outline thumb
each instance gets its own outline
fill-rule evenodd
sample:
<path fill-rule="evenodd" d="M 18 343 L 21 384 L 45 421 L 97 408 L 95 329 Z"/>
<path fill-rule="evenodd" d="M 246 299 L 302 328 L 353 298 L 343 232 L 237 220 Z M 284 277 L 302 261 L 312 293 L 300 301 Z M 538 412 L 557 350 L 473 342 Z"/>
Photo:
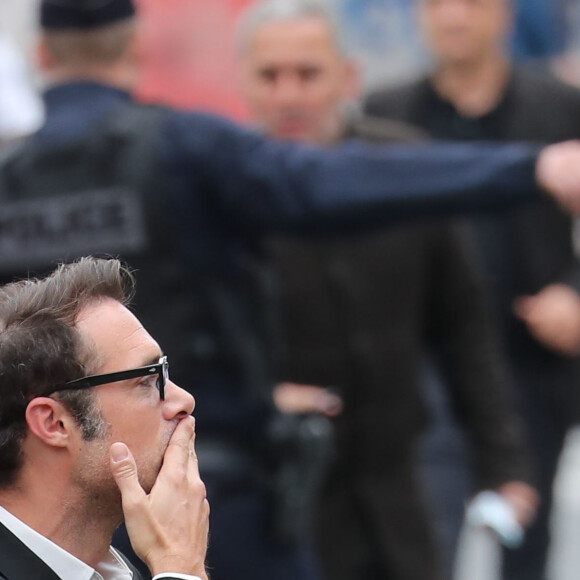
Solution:
<path fill-rule="evenodd" d="M 137 468 L 135 460 L 127 445 L 121 442 L 116 442 L 111 445 L 110 452 L 110 464 L 112 473 L 121 494 L 124 505 L 130 499 L 135 500 L 146 494 L 139 483 Z"/>

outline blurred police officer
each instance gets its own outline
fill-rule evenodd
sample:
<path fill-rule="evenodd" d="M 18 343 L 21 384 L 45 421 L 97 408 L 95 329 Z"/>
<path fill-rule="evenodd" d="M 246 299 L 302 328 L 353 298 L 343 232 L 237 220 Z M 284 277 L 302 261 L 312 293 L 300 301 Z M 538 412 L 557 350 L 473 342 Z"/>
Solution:
<path fill-rule="evenodd" d="M 174 360 L 180 384 L 197 395 L 200 459 L 210 498 L 219 499 L 220 510 L 214 509 L 212 547 L 221 559 L 209 559 L 214 578 L 264 579 L 309 578 L 312 574 L 309 562 L 294 543 L 280 541 L 269 529 L 269 497 L 265 484 L 268 467 L 266 429 L 271 416 L 269 356 L 271 315 L 268 311 L 268 276 L 264 273 L 258 243 L 259 234 L 272 229 L 318 228 L 365 224 L 415 213 L 489 207 L 508 204 L 538 196 L 534 173 L 565 200 L 580 194 L 580 150 L 575 144 L 545 151 L 538 160 L 535 149 L 513 145 L 500 150 L 485 147 L 467 148 L 372 150 L 353 143 L 331 152 L 272 142 L 216 117 L 136 105 L 129 94 L 140 69 L 134 48 L 135 10 L 131 0 L 44 0 L 41 5 L 40 63 L 52 85 L 46 93 L 47 123 L 22 147 L 15 149 L 2 164 L 0 190 L 3 203 L 0 232 L 0 271 L 9 278 L 23 269 L 43 271 L 57 259 L 98 252 L 122 255 L 135 268 L 142 291 L 136 305 L 140 317 Z M 234 531 L 236 542 L 227 540 Z"/>

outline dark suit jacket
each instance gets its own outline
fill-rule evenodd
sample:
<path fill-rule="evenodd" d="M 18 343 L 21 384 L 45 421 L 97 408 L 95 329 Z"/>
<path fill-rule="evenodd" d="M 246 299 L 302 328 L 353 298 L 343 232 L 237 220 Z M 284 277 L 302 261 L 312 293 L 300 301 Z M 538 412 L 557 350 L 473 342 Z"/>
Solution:
<path fill-rule="evenodd" d="M 522 391 L 528 395 L 533 391 L 543 398 L 543 402 L 565 423 L 577 421 L 580 414 L 580 404 L 577 386 L 580 375 L 579 359 L 559 356 L 540 345 L 512 314 L 511 303 L 514 297 L 524 294 L 534 294 L 550 283 L 563 282 L 580 291 L 580 267 L 572 246 L 572 220 L 563 212 L 548 198 L 502 216 L 491 218 L 498 227 L 510 237 L 503 249 L 514 253 L 509 274 L 512 279 L 511 292 L 496 292 L 496 306 L 504 336 L 519 383 L 524 387 Z M 515 68 L 501 104 L 501 121 L 489 130 L 490 138 L 509 141 L 556 142 L 580 137 L 580 91 L 547 75 L 523 68 Z M 365 111 L 370 115 L 409 123 L 426 130 L 436 137 L 444 137 L 428 115 L 432 91 L 429 79 L 424 78 L 394 89 L 381 90 L 369 95 L 365 103 Z M 501 275 L 490 266 L 490 271 L 495 278 Z"/>
<path fill-rule="evenodd" d="M 0 578 L 6 580 L 77 580 L 70 578 L 61 578 L 54 572 L 22 542 L 4 526 L 0 524 Z M 134 575 L 134 580 L 141 580 L 141 576 L 129 562 L 127 562 Z"/>
<path fill-rule="evenodd" d="M 349 469 L 365 472 L 390 469 L 396 457 L 407 457 L 426 421 L 426 412 L 419 387 L 421 359 L 428 345 L 440 353 L 453 403 L 474 444 L 478 482 L 483 487 L 493 487 L 513 479 L 524 479 L 528 476 L 520 423 L 510 409 L 506 392 L 510 386 L 497 345 L 470 240 L 458 228 L 444 222 L 415 222 L 369 233 L 323 238 L 278 237 L 269 242 L 280 281 L 282 319 L 287 348 L 280 379 L 337 387 L 347 403 L 344 414 L 336 420 L 339 455 Z M 368 132 L 357 123 L 353 134 L 368 138 Z M 383 139 L 392 133 L 392 127 L 382 127 Z"/>
<path fill-rule="evenodd" d="M 472 438 L 479 485 L 490 488 L 513 479 L 526 479 L 527 469 L 521 426 L 506 402 L 507 381 L 496 348 L 468 241 L 450 223 L 413 223 L 365 233 L 323 238 L 277 238 L 269 243 L 280 280 L 282 322 L 288 344 L 280 379 L 337 387 L 342 393 L 346 409 L 335 421 L 336 457 L 317 504 L 316 537 L 326 577 L 347 580 L 360 576 L 360 552 L 369 552 L 369 561 L 379 562 L 385 577 L 437 580 L 437 563 L 427 515 L 413 470 L 414 444 L 426 421 L 426 410 L 419 385 L 421 361 L 429 343 L 436 348 L 447 367 L 446 382 L 459 415 Z M 406 131 L 364 122 L 363 132 L 359 124 L 352 133 L 376 141 L 387 136 L 404 137 Z"/>
<path fill-rule="evenodd" d="M 386 231 L 329 240 L 278 239 L 272 246 L 281 284 L 283 318 L 288 347 L 282 379 L 337 387 L 345 398 L 346 411 L 335 421 L 340 459 L 351 470 L 363 474 L 393 469 L 393 463 L 408 455 L 426 421 L 426 413 L 419 385 L 422 356 L 429 344 L 438 352 L 446 370 L 445 379 L 459 418 L 466 427 L 474 444 L 479 484 L 483 487 L 493 487 L 506 481 L 527 477 L 520 427 L 517 419 L 510 413 L 505 390 L 509 386 L 497 348 L 481 291 L 479 278 L 468 249 L 469 243 L 450 225 L 424 224 L 420 226 L 392 227 Z"/>

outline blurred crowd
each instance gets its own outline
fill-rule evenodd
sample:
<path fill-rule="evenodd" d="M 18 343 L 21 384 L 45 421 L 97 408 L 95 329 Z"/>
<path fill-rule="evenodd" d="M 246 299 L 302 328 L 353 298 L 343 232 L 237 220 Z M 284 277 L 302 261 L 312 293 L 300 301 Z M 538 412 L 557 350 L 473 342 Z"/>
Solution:
<path fill-rule="evenodd" d="M 435 216 L 360 229 L 307 227 L 290 233 L 272 218 L 273 227 L 242 223 L 228 213 L 225 226 L 204 223 L 195 212 L 183 238 L 200 240 L 190 254 L 196 271 L 183 272 L 167 239 L 175 226 L 157 200 L 146 207 L 148 225 L 154 223 L 159 250 L 133 262 L 142 234 L 129 216 L 127 230 L 116 232 L 114 224 L 134 211 L 128 186 L 147 192 L 165 187 L 153 167 L 152 148 L 166 103 L 146 108 L 147 114 L 115 104 L 124 113 L 97 123 L 95 113 L 135 84 L 133 62 L 147 54 L 161 73 L 149 72 L 148 83 L 187 71 L 175 50 L 152 55 L 144 41 L 162 33 L 163 0 L 138 3 L 150 20 L 139 26 L 130 10 L 95 26 L 71 19 L 57 7 L 71 2 L 91 11 L 91 0 L 42 1 L 58 8 L 45 13 L 34 58 L 5 29 L 0 40 L 0 200 L 12 204 L 36 186 L 86 191 L 67 224 L 53 221 L 45 228 L 102 228 L 102 247 L 90 248 L 73 235 L 58 249 L 55 241 L 34 243 L 36 216 L 27 230 L 26 252 L 15 234 L 0 242 L 0 274 L 3 280 L 22 272 L 42 270 L 50 250 L 70 259 L 70 245 L 120 255 L 140 271 L 147 296 L 139 303 L 155 325 L 170 327 L 165 349 L 181 382 L 197 396 L 198 456 L 212 507 L 208 568 L 214 580 L 451 580 L 454 576 L 458 541 L 466 513 L 477 516 L 502 548 L 502 580 L 546 580 L 554 481 L 567 433 L 580 419 L 580 263 L 574 249 L 575 222 L 547 198 L 503 213 L 450 218 Z M 198 2 L 192 13 L 210 25 L 219 11 L 236 23 L 228 39 L 217 39 L 204 27 L 206 42 L 223 44 L 220 57 L 230 61 L 235 78 L 222 78 L 227 98 L 214 97 L 213 113 L 234 116 L 276 141 L 305 143 L 312 148 L 334 148 L 349 141 L 420 148 L 431 141 L 553 143 L 580 137 L 580 59 L 580 4 L 574 0 L 211 0 L 220 9 Z M 225 128 L 205 133 L 204 119 L 188 125 L 187 114 L 164 126 L 163 157 L 171 160 L 182 147 L 223 149 Z M 123 187 L 97 202 L 85 197 L 103 185 L 98 178 L 83 182 L 93 165 Z M 228 244 L 236 236 L 230 263 L 215 264 L 206 248 Z M 186 85 L 177 77 L 172 84 L 139 90 L 140 99 L 163 96 Z M 26 220 L 24 206 L 11 205 L 1 227 L 7 231 Z M 169 94 L 168 103 L 196 108 L 195 95 Z M 62 200 L 52 192 L 37 214 L 48 215 Z M 247 387 L 233 395 L 231 385 L 239 374 Z M 120 528 L 116 542 L 130 553 L 125 532 Z M 249 150 L 257 146 L 250 138 L 231 145 Z M 182 289 L 203 286 L 192 302 Z M 84 166 L 86 153 L 98 152 L 98 161 Z M 195 58 L 211 71 L 211 56 Z M 269 178 L 253 167 L 255 183 Z M 168 177 L 179 188 L 182 175 Z M 190 50 L 204 50 L 188 39 Z M 207 82 L 220 86 L 211 72 Z"/>

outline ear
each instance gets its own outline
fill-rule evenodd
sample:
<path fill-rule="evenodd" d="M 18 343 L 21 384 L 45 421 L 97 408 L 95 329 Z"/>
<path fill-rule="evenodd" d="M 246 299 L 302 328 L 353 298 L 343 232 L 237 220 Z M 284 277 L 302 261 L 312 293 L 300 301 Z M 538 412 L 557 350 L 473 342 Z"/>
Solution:
<path fill-rule="evenodd" d="M 359 67 L 351 60 L 345 60 L 344 65 L 344 97 L 355 100 L 358 99 L 361 93 L 361 87 L 359 71 Z"/>
<path fill-rule="evenodd" d="M 79 429 L 74 419 L 61 403 L 49 397 L 38 397 L 31 400 L 27 407 L 25 415 L 26 421 L 30 432 L 40 440 L 47 445 L 57 447 L 65 447 L 69 445 L 72 439 L 73 430 Z"/>
<path fill-rule="evenodd" d="M 37 66 L 41 71 L 48 72 L 54 67 L 54 60 L 49 50 L 44 37 L 42 35 L 36 46 L 35 58 Z"/>
<path fill-rule="evenodd" d="M 508 0 L 503 0 L 503 5 L 500 7 L 503 11 L 503 28 L 502 32 L 504 37 L 509 36 L 514 31 L 516 24 L 516 9 L 515 5 Z"/>
<path fill-rule="evenodd" d="M 143 60 L 147 58 L 147 45 L 144 38 L 143 28 L 137 26 L 133 33 L 125 51 L 124 56 L 125 60 L 132 66 L 139 67 Z"/>

